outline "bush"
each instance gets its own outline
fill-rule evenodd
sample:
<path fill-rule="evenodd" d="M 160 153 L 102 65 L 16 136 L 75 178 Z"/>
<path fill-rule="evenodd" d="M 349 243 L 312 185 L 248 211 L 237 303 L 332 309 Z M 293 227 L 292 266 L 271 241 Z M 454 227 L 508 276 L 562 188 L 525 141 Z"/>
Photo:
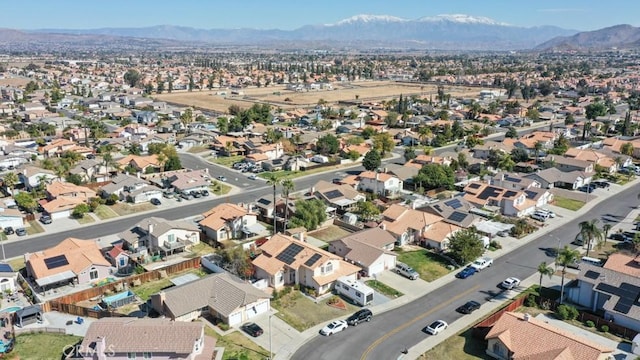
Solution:
<path fill-rule="evenodd" d="M 274 300 L 274 301 L 278 299 L 280 295 L 278 291 L 274 289 L 272 293 L 272 300 Z"/>
<path fill-rule="evenodd" d="M 590 328 L 594 328 L 595 326 L 594 322 L 590 320 L 589 320 L 585 322 L 585 325 Z"/>
<path fill-rule="evenodd" d="M 218 326 L 221 330 L 226 331 L 230 329 L 228 328 L 230 328 L 228 324 L 224 323 L 222 323 L 222 322 L 218 324 Z"/>
<path fill-rule="evenodd" d="M 568 307 L 565 305 L 561 305 L 557 307 L 556 313 L 559 318 L 563 320 L 568 320 L 570 316 L 569 313 Z"/>
<path fill-rule="evenodd" d="M 605 333 L 609 332 L 609 327 L 606 325 L 602 325 L 600 329 L 601 331 Z"/>
<path fill-rule="evenodd" d="M 525 301 L 525 306 L 530 307 L 537 307 L 536 299 L 535 296 L 531 295 L 528 295 Z"/>
<path fill-rule="evenodd" d="M 489 245 L 491 248 L 498 249 L 502 249 L 502 248 L 501 244 L 497 241 L 496 240 L 492 240 Z"/>
<path fill-rule="evenodd" d="M 575 307 L 571 306 L 568 307 L 569 312 L 570 320 L 574 320 L 578 318 L 579 314 L 579 312 Z"/>

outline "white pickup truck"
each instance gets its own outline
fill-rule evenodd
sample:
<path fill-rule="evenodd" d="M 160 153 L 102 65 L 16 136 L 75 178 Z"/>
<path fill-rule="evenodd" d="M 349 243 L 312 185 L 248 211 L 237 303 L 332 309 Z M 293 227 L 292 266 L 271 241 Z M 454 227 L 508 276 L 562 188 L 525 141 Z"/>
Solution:
<path fill-rule="evenodd" d="M 493 259 L 488 257 L 483 257 L 475 260 L 470 266 L 474 268 L 478 271 L 480 271 L 488 267 L 490 267 L 493 263 Z"/>

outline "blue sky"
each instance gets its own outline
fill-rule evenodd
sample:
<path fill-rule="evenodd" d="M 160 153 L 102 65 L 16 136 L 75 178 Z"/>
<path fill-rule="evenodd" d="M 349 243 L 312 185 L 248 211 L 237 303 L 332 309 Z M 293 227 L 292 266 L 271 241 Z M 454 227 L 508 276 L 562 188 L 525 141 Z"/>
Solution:
<path fill-rule="evenodd" d="M 634 0 L 430 0 L 225 0 L 111 0 L 104 1 L 55 0 L 4 0 L 2 4 L 2 19 L 0 27 L 19 29 L 57 28 L 80 29 L 106 27 L 139 27 L 157 25 L 179 25 L 205 29 L 218 28 L 266 28 L 292 29 L 308 24 L 332 23 L 359 14 L 389 15 L 411 19 L 442 14 L 463 14 L 488 17 L 498 21 L 520 26 L 554 25 L 577 30 L 593 30 L 622 23 L 636 26 L 640 25 L 640 1 Z"/>

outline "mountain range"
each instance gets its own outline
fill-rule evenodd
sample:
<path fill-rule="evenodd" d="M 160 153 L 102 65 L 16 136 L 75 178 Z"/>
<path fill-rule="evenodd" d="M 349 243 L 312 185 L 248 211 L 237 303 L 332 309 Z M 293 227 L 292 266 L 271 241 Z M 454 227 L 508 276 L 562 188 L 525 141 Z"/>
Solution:
<path fill-rule="evenodd" d="M 307 25 L 291 30 L 269 29 L 200 29 L 183 26 L 163 25 L 134 28 L 60 29 L 44 29 L 24 31 L 0 28 L 0 46 L 10 46 L 36 44 L 43 46 L 61 44 L 72 46 L 86 46 L 90 44 L 103 46 L 126 47 L 182 46 L 188 44 L 223 45 L 249 45 L 275 48 L 279 47 L 314 48 L 323 47 L 363 49 L 379 48 L 398 49 L 480 51 L 527 50 L 575 50 L 637 47 L 640 43 L 640 29 L 625 24 L 594 31 L 584 32 L 552 26 L 526 27 L 511 25 L 488 18 L 457 14 L 451 14 L 409 19 L 384 15 L 358 15 L 330 24 Z"/>

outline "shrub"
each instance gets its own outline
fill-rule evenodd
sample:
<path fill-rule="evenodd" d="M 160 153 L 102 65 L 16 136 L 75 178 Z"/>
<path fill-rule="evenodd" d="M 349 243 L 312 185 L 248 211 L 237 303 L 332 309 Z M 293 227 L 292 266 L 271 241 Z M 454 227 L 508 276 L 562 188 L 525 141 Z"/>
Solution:
<path fill-rule="evenodd" d="M 230 329 L 228 328 L 230 328 L 228 324 L 224 323 L 222 323 L 222 322 L 218 324 L 218 326 L 221 330 L 226 331 Z"/>
<path fill-rule="evenodd" d="M 502 248 L 501 244 L 497 241 L 496 240 L 492 240 L 489 245 L 491 248 L 498 249 L 502 249 Z"/>
<path fill-rule="evenodd" d="M 563 304 L 563 305 L 558 306 L 556 313 L 559 318 L 563 320 L 568 320 L 570 317 L 569 310 L 567 306 Z"/>
<path fill-rule="evenodd" d="M 569 318 L 570 320 L 574 320 L 578 318 L 579 314 L 579 312 L 575 307 L 571 306 L 568 307 L 569 313 Z"/>
<path fill-rule="evenodd" d="M 536 301 L 535 296 L 531 295 L 528 295 L 525 301 L 525 306 L 530 307 L 537 307 L 537 305 Z"/>
<path fill-rule="evenodd" d="M 609 332 L 609 327 L 606 325 L 602 325 L 600 329 L 601 331 L 605 333 Z"/>
<path fill-rule="evenodd" d="M 589 320 L 585 322 L 585 325 L 590 328 L 594 328 L 595 326 L 594 322 L 590 320 Z"/>
<path fill-rule="evenodd" d="M 272 293 L 272 300 L 276 300 L 278 299 L 280 295 L 278 291 L 274 289 Z"/>

